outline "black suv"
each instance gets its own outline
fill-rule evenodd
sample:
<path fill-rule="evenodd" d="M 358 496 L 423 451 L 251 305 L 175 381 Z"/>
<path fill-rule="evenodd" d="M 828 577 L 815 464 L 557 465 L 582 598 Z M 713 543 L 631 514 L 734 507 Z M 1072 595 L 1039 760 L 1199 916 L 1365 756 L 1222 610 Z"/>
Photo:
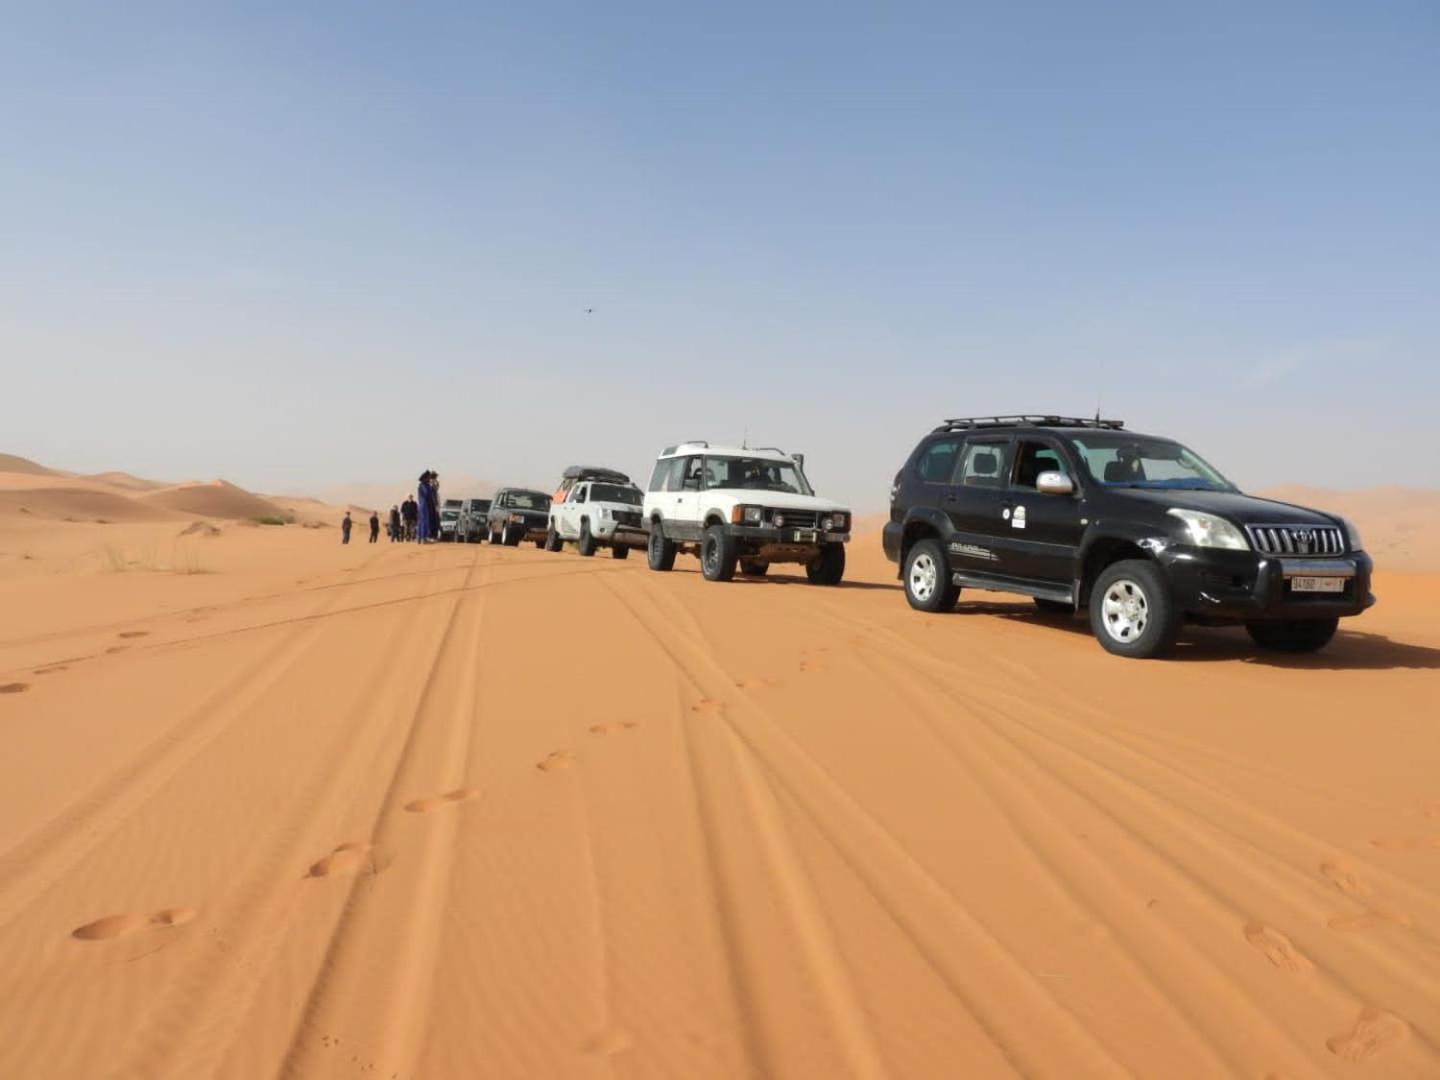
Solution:
<path fill-rule="evenodd" d="M 506 487 L 496 493 L 486 514 L 487 537 L 490 543 L 515 546 L 526 540 L 533 541 L 537 547 L 543 547 L 547 530 L 551 496 L 545 493 L 526 489 Z"/>
<path fill-rule="evenodd" d="M 1128 657 L 1154 657 L 1171 649 L 1185 620 L 1208 625 L 1244 624 L 1259 646 L 1291 652 L 1315 651 L 1331 641 L 1340 617 L 1358 615 L 1375 602 L 1370 590 L 1372 564 L 1353 525 L 1339 516 L 1243 494 L 1197 455 L 1174 440 L 1131 433 L 1118 421 L 1042 416 L 951 419 L 923 438 L 895 479 L 883 543 L 887 557 L 897 562 L 910 606 L 932 613 L 953 609 L 963 586 L 1029 595 L 1044 612 L 1088 610 L 1093 633 L 1107 650 Z"/>

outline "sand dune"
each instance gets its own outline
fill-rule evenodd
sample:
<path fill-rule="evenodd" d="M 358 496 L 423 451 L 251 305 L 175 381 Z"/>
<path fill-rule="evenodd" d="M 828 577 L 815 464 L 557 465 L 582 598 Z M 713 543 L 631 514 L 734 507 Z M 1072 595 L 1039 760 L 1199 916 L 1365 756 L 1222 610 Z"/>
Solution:
<path fill-rule="evenodd" d="M 154 491 L 170 486 L 164 482 L 145 479 L 122 471 L 109 471 L 90 475 L 82 478 L 108 487 L 137 492 Z"/>
<path fill-rule="evenodd" d="M 0 473 L 9 473 L 52 476 L 60 474 L 56 470 L 50 469 L 26 458 L 10 454 L 0 453 Z"/>
<path fill-rule="evenodd" d="M 54 487 L 50 486 L 36 486 L 16 490 L 0 488 L 0 516 L 10 513 L 31 515 L 43 519 L 110 522 L 156 520 L 173 516 L 166 508 L 152 506 L 122 494 L 79 486 Z"/>
<path fill-rule="evenodd" d="M 253 520 L 268 517 L 285 517 L 285 511 L 275 503 L 222 480 L 212 482 L 181 484 L 149 492 L 138 497 L 145 504 L 202 516 L 216 518 Z"/>
<path fill-rule="evenodd" d="M 783 572 L 764 582 L 705 583 L 691 558 L 658 575 L 643 563 L 485 546 L 341 546 L 334 531 L 245 528 L 178 540 L 203 557 L 204 574 L 65 570 L 64 538 L 113 537 L 138 547 L 175 534 L 175 523 L 34 528 L 0 518 L 0 556 L 43 536 L 27 574 L 0 558 L 0 610 L 27 613 L 0 626 L 0 1077 L 983 1077 L 1440 1075 L 1435 936 L 1440 925 L 1440 806 L 1432 715 L 1440 693 L 1440 574 L 1380 574 L 1380 603 L 1317 658 L 1260 657 L 1235 631 L 1194 630 L 1172 662 L 1135 664 L 1106 655 L 1080 627 L 1011 597 L 973 595 L 950 617 L 910 612 L 872 535 L 853 546 L 848 586 L 820 591 Z"/>

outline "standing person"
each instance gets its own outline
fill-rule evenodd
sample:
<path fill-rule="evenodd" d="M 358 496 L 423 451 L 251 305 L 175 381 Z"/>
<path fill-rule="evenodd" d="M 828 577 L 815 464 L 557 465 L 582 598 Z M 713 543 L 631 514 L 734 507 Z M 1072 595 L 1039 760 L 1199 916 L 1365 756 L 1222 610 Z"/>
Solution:
<path fill-rule="evenodd" d="M 430 470 L 431 504 L 432 521 L 431 526 L 431 538 L 438 541 L 440 536 L 440 515 L 441 499 L 438 475 L 434 470 Z"/>
<path fill-rule="evenodd" d="M 417 507 L 413 497 L 407 495 L 401 505 L 401 514 L 404 525 L 403 539 L 407 541 L 414 541 L 416 530 Z"/>
<path fill-rule="evenodd" d="M 351 513 L 347 510 L 341 524 L 342 534 L 342 544 L 348 545 L 350 540 L 352 525 Z"/>
<path fill-rule="evenodd" d="M 418 518 L 418 539 L 421 544 L 430 542 L 432 535 L 432 513 L 433 489 L 430 484 L 430 474 L 427 469 L 420 475 L 417 490 Z"/>
<path fill-rule="evenodd" d="M 378 512 L 373 509 L 369 521 L 370 530 L 369 543 L 373 544 L 378 542 L 380 523 Z"/>
<path fill-rule="evenodd" d="M 392 543 L 399 541 L 401 538 L 401 514 L 398 506 L 392 505 L 389 515 L 389 538 Z"/>

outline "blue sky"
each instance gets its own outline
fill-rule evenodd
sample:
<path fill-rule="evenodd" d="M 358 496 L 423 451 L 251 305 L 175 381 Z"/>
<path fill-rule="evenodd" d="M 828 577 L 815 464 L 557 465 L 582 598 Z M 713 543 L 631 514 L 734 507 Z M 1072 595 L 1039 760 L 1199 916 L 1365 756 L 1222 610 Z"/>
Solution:
<path fill-rule="evenodd" d="M 222 476 L 265 491 L 411 477 L 421 469 L 544 485 L 577 460 L 644 473 L 661 445 L 690 436 L 805 449 L 817 487 L 866 507 L 883 506 L 890 476 L 918 437 L 943 416 L 1020 410 L 1104 412 L 1188 441 L 1241 484 L 1434 485 L 1432 417 L 1440 402 L 1440 6 L 1430 3 L 768 5 L 585 4 L 52 4 L 9 10 L 0 44 L 0 449 L 76 470 L 116 467 L 171 478 Z"/>

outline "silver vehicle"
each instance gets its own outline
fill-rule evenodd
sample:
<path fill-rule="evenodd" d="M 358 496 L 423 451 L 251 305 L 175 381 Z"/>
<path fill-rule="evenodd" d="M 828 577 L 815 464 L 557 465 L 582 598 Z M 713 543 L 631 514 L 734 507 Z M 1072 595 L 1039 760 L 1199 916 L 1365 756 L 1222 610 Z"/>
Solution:
<path fill-rule="evenodd" d="M 492 501 L 487 498 L 469 498 L 463 500 L 455 530 L 455 537 L 456 542 L 473 543 L 483 542 L 487 532 L 486 518 Z"/>

